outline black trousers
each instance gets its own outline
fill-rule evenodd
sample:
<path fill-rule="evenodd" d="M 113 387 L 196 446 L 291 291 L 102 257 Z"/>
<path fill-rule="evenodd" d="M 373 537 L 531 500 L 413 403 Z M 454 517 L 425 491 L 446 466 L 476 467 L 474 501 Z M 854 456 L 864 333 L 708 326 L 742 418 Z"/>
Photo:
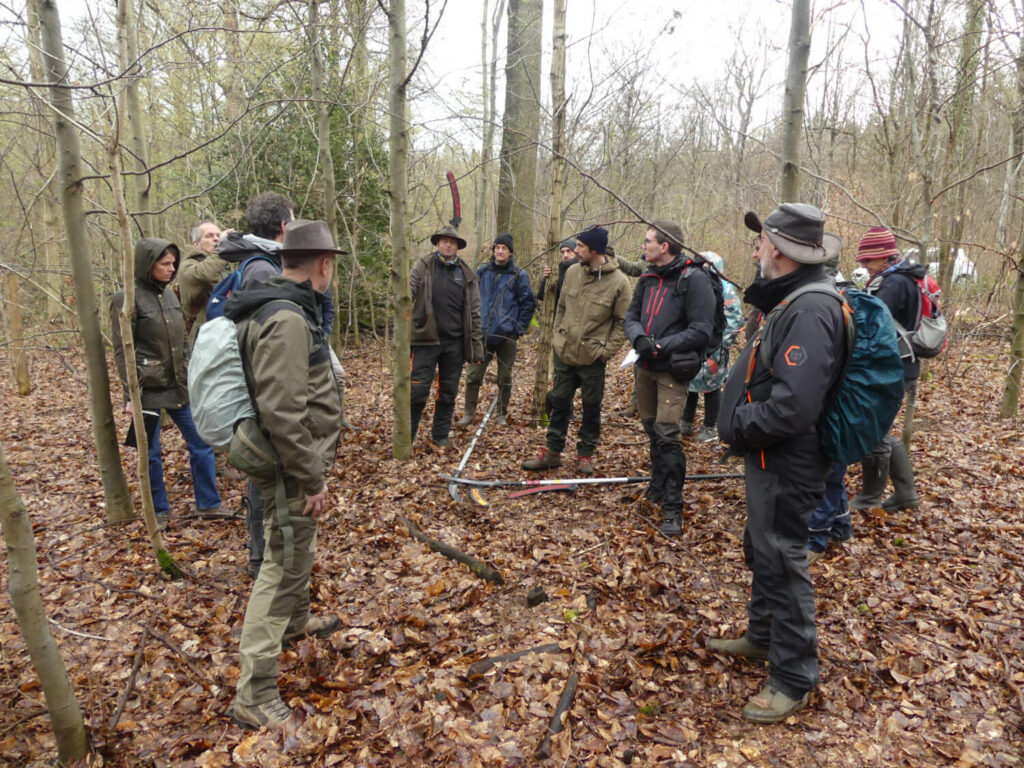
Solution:
<path fill-rule="evenodd" d="M 437 442 L 449 436 L 459 383 L 464 365 L 463 342 L 462 338 L 443 339 L 438 346 L 427 346 L 417 345 L 412 347 L 411 393 L 411 427 L 413 440 L 416 435 L 420 419 L 430 393 L 431 385 L 436 373 L 437 385 L 434 419 L 432 427 L 432 439 Z"/>
<path fill-rule="evenodd" d="M 798 698 L 818 684 L 818 668 L 814 588 L 808 573 L 807 555 L 809 518 L 823 496 L 828 463 L 822 455 L 820 472 L 808 472 L 806 477 L 776 473 L 762 468 L 760 450 L 747 455 L 745 468 L 747 515 L 743 546 L 745 561 L 753 575 L 748 613 L 748 637 L 754 644 L 769 648 L 770 680 L 787 696 Z"/>

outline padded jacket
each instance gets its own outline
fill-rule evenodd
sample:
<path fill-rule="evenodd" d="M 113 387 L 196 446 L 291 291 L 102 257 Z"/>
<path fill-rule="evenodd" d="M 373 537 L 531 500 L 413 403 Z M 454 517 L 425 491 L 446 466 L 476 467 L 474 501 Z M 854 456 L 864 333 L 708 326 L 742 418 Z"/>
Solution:
<path fill-rule="evenodd" d="M 904 329 L 912 333 L 916 327 L 921 309 L 921 300 L 920 289 L 916 281 L 926 276 L 927 268 L 923 265 L 910 263 L 904 259 L 870 279 L 864 289 L 883 301 L 889 309 L 895 321 Z M 917 358 L 904 358 L 904 381 L 915 381 L 920 376 L 920 363 Z"/>
<path fill-rule="evenodd" d="M 510 339 L 517 339 L 527 332 L 536 304 L 527 272 L 515 266 L 512 256 L 505 265 L 497 266 L 493 260 L 477 269 L 480 296 L 483 336 L 484 342 L 489 345 L 496 345 Z"/>
<path fill-rule="evenodd" d="M 178 297 L 162 283 L 153 280 L 150 274 L 152 267 L 164 252 L 171 249 L 175 256 L 175 272 L 180 262 L 178 247 L 166 240 L 145 237 L 136 243 L 134 253 L 134 273 L 135 309 L 132 319 L 131 331 L 135 347 L 135 363 L 142 392 L 142 408 L 149 410 L 164 408 L 180 408 L 188 403 L 185 323 Z M 122 290 L 113 296 L 109 307 L 110 313 L 114 359 L 123 388 L 126 403 L 128 399 L 127 371 L 122 339 L 121 312 L 126 294 Z"/>
<path fill-rule="evenodd" d="M 433 307 L 433 272 L 434 260 L 442 257 L 435 251 L 417 260 L 410 273 L 410 283 L 413 305 L 412 314 L 411 345 L 437 346 L 441 343 Z M 483 359 L 480 293 L 476 274 L 463 259 L 459 258 L 457 263 L 464 273 L 465 299 L 463 307 L 463 354 L 467 361 L 479 361 Z"/>

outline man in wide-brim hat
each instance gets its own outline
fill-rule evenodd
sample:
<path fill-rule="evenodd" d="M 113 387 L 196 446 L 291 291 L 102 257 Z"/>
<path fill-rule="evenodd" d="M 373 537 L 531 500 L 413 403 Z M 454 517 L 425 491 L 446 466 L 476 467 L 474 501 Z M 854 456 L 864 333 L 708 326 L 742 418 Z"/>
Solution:
<path fill-rule="evenodd" d="M 429 237 L 436 250 L 420 258 L 409 273 L 413 305 L 411 337 L 412 366 L 410 403 L 413 439 L 416 434 L 422 413 L 428 399 L 433 378 L 437 375 L 438 387 L 432 430 L 432 440 L 438 447 L 450 447 L 449 435 L 459 383 L 465 362 L 479 363 L 483 358 L 483 352 L 479 288 L 476 272 L 457 254 L 468 245 L 453 226 L 445 225 Z"/>
<path fill-rule="evenodd" d="M 816 427 L 847 357 L 847 338 L 841 304 L 832 296 L 810 291 L 795 297 L 771 333 L 770 347 L 758 352 L 760 330 L 741 353 L 725 385 L 718 425 L 719 435 L 733 454 L 745 456 L 747 518 L 744 536 L 744 559 L 753 573 L 746 634 L 736 639 L 707 641 L 712 651 L 769 661 L 768 684 L 743 707 L 743 718 L 760 723 L 779 722 L 807 705 L 810 691 L 819 683 L 814 592 L 807 568 L 808 521 L 823 494 L 830 462 L 822 450 Z M 766 315 L 803 285 L 827 280 L 824 263 L 837 253 L 842 241 L 824 231 L 824 214 L 811 204 L 783 203 L 762 222 L 755 213 L 746 213 L 745 225 L 757 234 L 754 245 L 761 276 L 746 291 L 743 299 Z"/>

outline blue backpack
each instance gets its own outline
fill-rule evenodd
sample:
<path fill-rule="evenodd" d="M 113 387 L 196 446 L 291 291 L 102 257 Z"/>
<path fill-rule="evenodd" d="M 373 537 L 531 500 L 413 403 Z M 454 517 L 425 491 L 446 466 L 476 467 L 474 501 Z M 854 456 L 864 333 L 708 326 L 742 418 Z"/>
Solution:
<path fill-rule="evenodd" d="M 811 283 L 796 289 L 773 309 L 765 320 L 760 346 L 761 364 L 771 367 L 768 351 L 772 348 L 770 338 L 773 324 L 800 295 L 813 292 L 832 296 L 841 302 L 847 334 L 848 356 L 838 383 L 818 425 L 818 432 L 824 453 L 831 459 L 848 465 L 857 463 L 872 451 L 888 433 L 902 402 L 904 391 L 904 368 L 900 354 L 895 322 L 888 308 L 881 300 L 862 291 L 851 288 L 841 293 L 828 283 Z"/>
<path fill-rule="evenodd" d="M 237 268 L 226 276 L 212 289 L 207 305 L 207 321 L 222 317 L 224 313 L 224 303 L 232 292 L 240 288 L 244 269 L 254 260 L 261 259 L 277 267 L 276 263 L 269 257 L 263 254 L 257 254 L 242 261 Z"/>

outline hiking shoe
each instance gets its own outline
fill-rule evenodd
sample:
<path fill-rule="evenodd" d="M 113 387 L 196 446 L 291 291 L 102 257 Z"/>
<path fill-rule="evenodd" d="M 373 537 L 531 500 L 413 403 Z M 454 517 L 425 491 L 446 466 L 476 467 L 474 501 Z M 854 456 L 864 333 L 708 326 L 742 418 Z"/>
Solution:
<path fill-rule="evenodd" d="M 823 552 L 817 552 L 808 548 L 807 557 L 807 561 L 809 567 L 815 564 L 825 553 Z"/>
<path fill-rule="evenodd" d="M 694 430 L 693 422 L 685 419 L 684 419 L 679 422 L 680 431 L 681 435 L 685 436 L 689 436 L 693 434 Z"/>
<path fill-rule="evenodd" d="M 220 516 L 223 512 L 221 504 L 211 508 L 196 508 L 196 514 L 201 518 L 215 518 Z"/>
<path fill-rule="evenodd" d="M 494 416 L 493 423 L 498 426 L 508 426 L 507 414 L 500 412 Z"/>
<path fill-rule="evenodd" d="M 529 471 L 538 471 L 561 467 L 561 453 L 558 451 L 550 451 L 546 447 L 541 449 L 540 455 L 535 459 L 524 461 L 521 465 L 522 469 Z"/>
<path fill-rule="evenodd" d="M 234 701 L 229 710 L 230 716 L 234 723 L 246 729 L 255 730 L 262 728 L 274 730 L 284 728 L 294 712 L 279 696 L 269 701 L 258 705 L 246 706 Z"/>
<path fill-rule="evenodd" d="M 697 433 L 697 441 L 704 443 L 716 441 L 718 439 L 717 430 L 715 427 L 704 427 Z"/>
<path fill-rule="evenodd" d="M 589 476 L 594 474 L 595 470 L 592 457 L 588 456 L 579 456 L 577 462 L 577 469 L 580 474 Z"/>
<path fill-rule="evenodd" d="M 165 512 L 166 513 L 155 513 L 155 515 L 157 530 L 164 533 L 168 528 L 170 514 Z"/>
<path fill-rule="evenodd" d="M 768 649 L 754 644 L 745 636 L 733 639 L 708 639 L 705 644 L 708 649 L 731 655 L 741 656 L 751 660 L 763 661 L 768 659 Z"/>
<path fill-rule="evenodd" d="M 659 529 L 664 535 L 672 537 L 681 535 L 682 530 L 681 525 L 681 511 L 663 511 L 663 521 Z"/>
<path fill-rule="evenodd" d="M 761 691 L 749 700 L 742 711 L 742 718 L 748 721 L 758 723 L 778 723 L 806 707 L 809 701 L 809 692 L 804 693 L 800 698 L 794 699 L 779 691 L 769 681 Z"/>
<path fill-rule="evenodd" d="M 340 619 L 334 615 L 317 616 L 310 613 L 305 626 L 298 630 L 286 633 L 282 640 L 282 648 L 288 648 L 293 641 L 308 637 L 324 638 L 336 632 L 340 627 Z"/>
<path fill-rule="evenodd" d="M 452 447 L 449 440 L 446 436 L 445 438 L 437 439 L 433 440 L 434 445 L 439 448 L 447 449 Z"/>

